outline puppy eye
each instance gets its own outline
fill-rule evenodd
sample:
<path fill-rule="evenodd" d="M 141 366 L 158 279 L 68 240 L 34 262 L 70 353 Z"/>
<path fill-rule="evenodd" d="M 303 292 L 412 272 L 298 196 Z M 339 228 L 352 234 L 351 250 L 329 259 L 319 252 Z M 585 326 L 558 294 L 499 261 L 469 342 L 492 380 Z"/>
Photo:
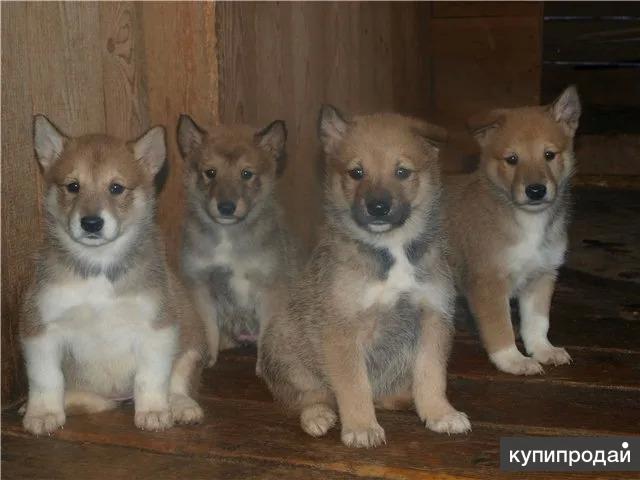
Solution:
<path fill-rule="evenodd" d="M 411 170 L 408 169 L 403 167 L 398 167 L 396 170 L 395 175 L 400 179 L 404 179 L 408 178 L 411 174 Z"/>
<path fill-rule="evenodd" d="M 253 175 L 254 175 L 252 171 L 245 169 L 241 171 L 241 177 L 246 180 L 247 180 L 253 177 Z"/>
<path fill-rule="evenodd" d="M 363 178 L 364 174 L 362 167 L 356 167 L 356 168 L 349 170 L 348 172 L 349 176 L 355 180 L 359 180 Z"/>
<path fill-rule="evenodd" d="M 506 157 L 505 156 L 505 160 L 508 164 L 512 165 L 516 165 L 518 162 L 518 156 L 514 154 L 513 154 Z"/>
<path fill-rule="evenodd" d="M 80 186 L 78 182 L 72 182 L 66 185 L 67 190 L 71 193 L 78 193 L 80 189 Z"/>
<path fill-rule="evenodd" d="M 212 179 L 213 178 L 216 176 L 216 170 L 214 169 L 209 169 L 204 171 L 204 175 L 208 178 Z"/>
<path fill-rule="evenodd" d="M 556 155 L 556 153 L 552 151 L 548 151 L 548 150 L 544 152 L 544 158 L 548 161 L 550 161 L 554 159 Z"/>
<path fill-rule="evenodd" d="M 109 192 L 113 195 L 119 195 L 123 193 L 125 189 L 123 185 L 116 183 L 112 183 L 109 188 Z"/>

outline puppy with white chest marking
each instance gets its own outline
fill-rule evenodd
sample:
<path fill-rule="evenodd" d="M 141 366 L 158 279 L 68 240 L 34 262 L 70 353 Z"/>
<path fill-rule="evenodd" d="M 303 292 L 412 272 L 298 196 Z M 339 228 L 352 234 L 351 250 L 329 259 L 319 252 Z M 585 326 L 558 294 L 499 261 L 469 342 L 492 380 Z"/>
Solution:
<path fill-rule="evenodd" d="M 34 124 L 35 151 L 45 178 L 46 239 L 37 263 L 35 279 L 25 296 L 20 326 L 20 336 L 26 362 L 29 390 L 23 423 L 26 430 L 34 434 L 50 433 L 63 425 L 67 414 L 100 412 L 116 407 L 119 401 L 131 398 L 135 401 L 135 425 L 145 430 L 163 430 L 175 423 L 198 423 L 204 414 L 193 397 L 196 393 L 205 352 L 200 323 L 180 283 L 168 268 L 163 245 L 154 218 L 156 201 L 154 178 L 166 159 L 164 129 L 156 126 L 138 140 L 127 142 L 104 135 L 90 135 L 74 138 L 64 136 L 43 116 L 37 115 Z"/>
<path fill-rule="evenodd" d="M 203 130 L 188 115 L 181 115 L 178 127 L 178 143 L 186 163 L 185 178 L 188 206 L 182 255 L 182 264 L 206 330 L 211 366 L 215 363 L 218 351 L 258 341 L 261 329 L 271 315 L 274 305 L 284 301 L 289 282 L 296 268 L 297 249 L 287 228 L 274 191 L 277 179 L 284 169 L 286 133 L 285 122 L 275 121 L 260 131 L 244 125 L 214 127 L 208 131 Z"/>
<path fill-rule="evenodd" d="M 326 157 L 325 207 L 327 224 L 307 266 L 291 291 L 288 303 L 270 321 L 265 331 L 260 356 L 265 381 L 276 398 L 299 413 L 302 429 L 312 436 L 323 436 L 337 420 L 337 408 L 342 426 L 342 441 L 348 446 L 373 447 L 385 442 L 385 435 L 375 416 L 374 402 L 384 407 L 397 407 L 399 402 L 413 403 L 420 417 L 431 430 L 452 433 L 465 432 L 471 429 L 467 416 L 453 408 L 446 398 L 446 366 L 451 344 L 454 289 L 444 254 L 445 243 L 440 224 L 440 178 L 437 147 L 433 140 L 445 136 L 443 131 L 422 121 L 393 114 L 378 114 L 347 119 L 333 107 L 325 106 L 320 112 L 319 133 Z"/>
<path fill-rule="evenodd" d="M 446 179 L 446 221 L 451 249 L 450 262 L 455 273 L 457 286 L 468 302 L 479 328 L 482 340 L 491 360 L 499 370 L 514 374 L 534 374 L 543 372 L 541 364 L 567 364 L 572 359 L 563 348 L 553 346 L 547 338 L 550 304 L 558 268 L 562 265 L 567 247 L 567 228 L 569 213 L 570 180 L 574 170 L 573 142 L 581 111 L 579 98 L 574 87 L 569 87 L 555 102 L 546 106 L 494 110 L 487 116 L 471 121 L 473 133 L 481 147 L 481 161 L 479 169 L 471 175 L 453 176 Z M 520 353 L 516 345 L 510 315 L 509 299 L 516 297 L 519 302 L 522 340 L 529 357 Z"/>

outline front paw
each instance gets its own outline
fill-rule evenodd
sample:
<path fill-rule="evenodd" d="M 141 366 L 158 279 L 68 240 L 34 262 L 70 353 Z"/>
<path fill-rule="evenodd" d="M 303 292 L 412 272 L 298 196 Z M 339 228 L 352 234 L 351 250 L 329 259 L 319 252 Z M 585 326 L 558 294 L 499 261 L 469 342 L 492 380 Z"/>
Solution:
<path fill-rule="evenodd" d="M 328 431 L 336 422 L 337 416 L 333 409 L 326 405 L 322 404 L 317 404 L 306 408 L 301 412 L 300 421 L 302 429 L 311 436 L 318 437 L 325 435 Z"/>
<path fill-rule="evenodd" d="M 35 435 L 50 434 L 64 425 L 66 419 L 64 411 L 53 411 L 33 413 L 27 411 L 23 419 L 23 427 L 29 432 Z"/>
<path fill-rule="evenodd" d="M 435 432 L 451 434 L 464 433 L 471 431 L 471 425 L 467 415 L 465 413 L 454 410 L 453 411 L 439 418 L 426 420 L 426 427 Z"/>
<path fill-rule="evenodd" d="M 376 421 L 370 425 L 363 427 L 343 427 L 341 437 L 344 444 L 349 447 L 364 448 L 370 448 L 379 446 L 386 443 L 385 433 L 381 426 Z"/>
<path fill-rule="evenodd" d="M 544 370 L 541 365 L 536 359 L 525 356 L 514 346 L 490 354 L 490 359 L 499 370 L 516 375 L 534 375 L 544 373 Z"/>
<path fill-rule="evenodd" d="M 568 352 L 563 348 L 554 346 L 550 344 L 541 347 L 532 349 L 532 355 L 534 359 L 543 364 L 562 365 L 571 363 L 572 359 Z"/>
<path fill-rule="evenodd" d="M 134 422 L 137 427 L 143 430 L 152 431 L 163 431 L 173 426 L 173 418 L 170 411 L 168 410 L 146 411 L 136 411 L 134 419 Z"/>
<path fill-rule="evenodd" d="M 204 417 L 204 414 L 202 409 L 195 400 L 185 395 L 172 395 L 170 399 L 170 408 L 174 423 L 191 425 L 201 423 Z"/>

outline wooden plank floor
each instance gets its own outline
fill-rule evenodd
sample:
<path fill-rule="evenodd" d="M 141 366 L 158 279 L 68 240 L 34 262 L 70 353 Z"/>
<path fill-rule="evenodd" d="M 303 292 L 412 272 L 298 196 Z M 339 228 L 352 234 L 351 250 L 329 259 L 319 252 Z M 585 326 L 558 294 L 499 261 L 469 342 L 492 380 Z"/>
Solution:
<path fill-rule="evenodd" d="M 500 373 L 492 368 L 464 314 L 459 314 L 459 329 L 450 366 L 450 396 L 454 405 L 469 414 L 474 430 L 468 435 L 440 435 L 426 430 L 412 412 L 379 412 L 379 420 L 387 434 L 387 446 L 369 451 L 344 448 L 335 429 L 324 438 L 314 439 L 301 432 L 297 419 L 287 415 L 272 401 L 266 388 L 254 375 L 254 353 L 249 349 L 223 353 L 217 366 L 206 372 L 202 394 L 207 421 L 199 427 L 176 427 L 166 433 L 151 433 L 134 429 L 132 405 L 96 416 L 69 418 L 64 429 L 48 438 L 34 438 L 24 433 L 15 409 L 2 414 L 2 474 L 5 479 L 54 479 L 73 478 L 110 479 L 289 478 L 322 479 L 379 478 L 402 479 L 432 478 L 443 479 L 470 478 L 640 478 L 640 473 L 508 474 L 499 470 L 499 437 L 518 435 L 601 435 L 640 434 L 640 192 L 578 191 L 570 260 L 561 274 L 553 305 L 550 337 L 555 344 L 566 346 L 575 361 L 572 366 L 548 367 L 545 375 L 523 378 Z"/>

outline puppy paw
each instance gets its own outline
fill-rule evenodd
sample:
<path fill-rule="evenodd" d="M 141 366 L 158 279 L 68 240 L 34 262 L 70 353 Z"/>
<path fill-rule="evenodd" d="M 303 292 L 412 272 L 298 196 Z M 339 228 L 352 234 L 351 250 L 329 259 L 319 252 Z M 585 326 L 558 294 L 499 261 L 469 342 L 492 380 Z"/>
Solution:
<path fill-rule="evenodd" d="M 571 363 L 572 359 L 568 352 L 563 348 L 554 346 L 550 344 L 539 348 L 532 349 L 532 354 L 533 358 L 542 364 L 562 365 Z"/>
<path fill-rule="evenodd" d="M 195 400 L 185 395 L 172 395 L 170 399 L 170 405 L 171 415 L 175 423 L 191 425 L 201 423 L 204 417 L 204 414 L 202 409 Z"/>
<path fill-rule="evenodd" d="M 454 410 L 454 411 L 443 416 L 437 419 L 426 419 L 426 427 L 435 432 L 451 434 L 464 433 L 471 431 L 471 425 L 467 415 L 465 413 Z"/>
<path fill-rule="evenodd" d="M 541 365 L 536 359 L 525 356 L 514 346 L 490 354 L 490 359 L 499 370 L 516 375 L 533 375 L 545 373 Z"/>
<path fill-rule="evenodd" d="M 173 419 L 170 410 L 159 410 L 157 411 L 138 411 L 135 413 L 134 422 L 137 427 L 143 430 L 152 431 L 163 431 L 173 426 Z"/>
<path fill-rule="evenodd" d="M 66 418 L 64 411 L 55 411 L 32 413 L 27 411 L 23 419 L 23 427 L 29 432 L 35 435 L 50 434 L 64 425 Z"/>
<path fill-rule="evenodd" d="M 325 435 L 331 427 L 335 425 L 337 418 L 336 413 L 326 405 L 322 404 L 317 404 L 306 408 L 301 412 L 300 421 L 302 429 L 308 434 L 315 437 L 319 437 Z"/>
<path fill-rule="evenodd" d="M 370 448 L 379 446 L 386 443 L 385 433 L 381 426 L 376 422 L 371 425 L 366 427 L 359 427 L 353 428 L 347 427 L 343 427 L 341 437 L 343 443 L 348 447 L 365 448 Z"/>

